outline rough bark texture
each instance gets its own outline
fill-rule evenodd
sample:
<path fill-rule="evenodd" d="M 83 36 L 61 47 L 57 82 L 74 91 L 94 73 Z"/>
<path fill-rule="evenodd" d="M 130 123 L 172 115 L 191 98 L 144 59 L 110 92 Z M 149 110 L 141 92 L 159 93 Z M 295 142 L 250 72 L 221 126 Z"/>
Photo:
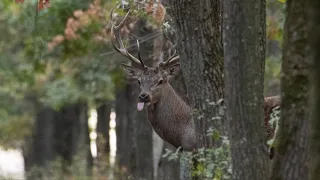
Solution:
<path fill-rule="evenodd" d="M 213 139 L 206 136 L 208 128 L 212 127 L 223 132 L 223 125 L 221 121 L 211 121 L 212 118 L 217 116 L 217 108 L 210 107 L 209 102 L 216 102 L 221 98 L 223 98 L 223 80 L 222 76 L 223 72 L 223 56 L 221 26 L 222 24 L 220 0 L 198 0 L 194 1 L 184 0 L 174 0 L 169 2 L 170 6 L 169 14 L 173 16 L 179 38 L 178 48 L 182 73 L 186 84 L 187 91 L 191 106 L 197 110 L 194 116 L 197 132 L 198 147 L 211 147 L 213 144 Z"/>
<path fill-rule="evenodd" d="M 320 60 L 320 33 L 319 35 L 320 29 L 320 1 L 309 0 L 310 6 L 308 7 L 309 13 L 309 34 L 310 39 L 311 58 L 313 69 L 313 75 L 311 80 L 311 84 L 313 84 L 312 92 L 311 96 L 313 105 L 312 108 L 311 143 L 310 141 L 311 147 L 311 154 L 312 160 L 311 158 L 310 173 L 310 180 L 316 180 L 320 179 L 320 130 L 319 132 L 320 126 Z"/>
<path fill-rule="evenodd" d="M 228 125 L 229 136 L 231 147 L 233 179 L 246 180 L 257 179 L 261 180 L 265 179 L 269 179 L 269 162 L 267 154 L 266 138 L 264 128 L 263 91 L 265 59 L 265 32 L 266 26 L 265 15 L 265 0 L 254 1 L 246 0 L 239 1 L 235 0 L 224 1 L 224 32 L 225 86 L 226 117 Z"/>
<path fill-rule="evenodd" d="M 301 0 L 288 0 L 286 5 L 286 20 L 284 28 L 284 46 L 282 67 L 281 88 L 282 94 L 281 111 L 281 115 L 279 127 L 278 145 L 276 148 L 275 158 L 272 175 L 272 179 L 281 180 L 295 180 L 308 179 L 309 142 L 309 106 L 308 102 L 309 92 L 309 78 L 310 64 L 307 58 L 307 14 L 306 9 L 307 1 Z"/>
<path fill-rule="evenodd" d="M 222 12 L 220 0 L 173 0 L 168 2 L 169 6 L 168 12 L 173 17 L 179 41 L 177 47 L 180 58 L 180 66 L 186 85 L 188 101 L 191 107 L 195 109 L 193 117 L 195 122 L 197 137 L 197 147 L 213 147 L 215 142 L 210 136 L 206 135 L 209 128 L 220 131 L 224 135 L 224 125 L 222 120 L 211 120 L 218 115 L 218 107 L 210 105 L 212 102 L 216 102 L 223 97 L 223 55 L 221 26 L 222 20 L 221 16 Z M 188 178 L 188 171 L 189 167 L 181 158 L 180 165 L 180 179 L 184 179 Z"/>

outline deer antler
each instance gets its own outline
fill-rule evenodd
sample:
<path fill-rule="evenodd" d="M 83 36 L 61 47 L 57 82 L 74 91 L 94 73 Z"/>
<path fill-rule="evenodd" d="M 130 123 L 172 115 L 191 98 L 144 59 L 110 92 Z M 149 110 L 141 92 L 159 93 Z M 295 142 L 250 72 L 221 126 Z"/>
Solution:
<path fill-rule="evenodd" d="M 178 56 L 177 52 L 175 48 L 173 53 L 171 53 L 171 49 L 173 48 L 170 48 L 169 52 L 169 56 L 167 60 L 160 63 L 159 66 L 159 67 L 162 66 L 160 67 L 168 66 L 178 63 L 179 63 L 179 54 Z M 171 44 L 172 46 L 172 43 Z"/>
<path fill-rule="evenodd" d="M 140 51 L 139 42 L 137 39 L 138 55 L 139 59 L 135 58 L 134 56 L 130 54 L 124 46 L 123 42 L 120 36 L 120 31 L 130 12 L 130 9 L 127 13 L 121 22 L 117 25 L 116 26 L 113 22 L 112 24 L 113 18 L 113 9 L 114 11 L 113 7 L 110 14 L 110 19 L 112 27 L 111 28 L 111 40 L 113 37 L 114 36 L 119 47 L 117 47 L 112 41 L 112 44 L 115 50 L 124 56 L 128 58 L 132 62 L 134 66 L 140 69 L 143 69 L 145 66 L 141 58 Z"/>

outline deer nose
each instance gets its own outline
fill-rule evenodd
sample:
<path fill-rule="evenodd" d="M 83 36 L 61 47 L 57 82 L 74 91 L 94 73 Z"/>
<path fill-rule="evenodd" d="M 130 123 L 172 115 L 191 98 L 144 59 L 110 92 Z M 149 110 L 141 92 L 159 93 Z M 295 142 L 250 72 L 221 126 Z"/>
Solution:
<path fill-rule="evenodd" d="M 140 94 L 138 98 L 139 101 L 142 102 L 149 102 L 149 100 L 150 96 L 148 94 L 144 93 L 142 94 Z"/>

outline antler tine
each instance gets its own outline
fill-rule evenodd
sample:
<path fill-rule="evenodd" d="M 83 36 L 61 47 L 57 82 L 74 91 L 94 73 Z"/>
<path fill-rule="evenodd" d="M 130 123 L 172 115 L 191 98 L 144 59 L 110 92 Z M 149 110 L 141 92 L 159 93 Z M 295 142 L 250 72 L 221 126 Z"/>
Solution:
<path fill-rule="evenodd" d="M 137 38 L 137 42 L 138 56 L 139 60 L 143 67 L 144 66 L 145 66 L 142 60 L 140 50 L 140 46 L 139 41 Z"/>
<path fill-rule="evenodd" d="M 177 52 L 175 48 L 173 55 L 172 53 L 167 60 L 163 62 L 160 63 L 159 66 L 171 66 L 169 65 L 173 64 L 177 63 L 179 59 L 179 55 L 177 55 Z"/>
<path fill-rule="evenodd" d="M 175 49 L 173 54 L 169 57 L 167 61 L 168 63 L 176 60 L 179 59 L 179 55 L 177 55 L 177 50 Z"/>
<path fill-rule="evenodd" d="M 111 25 L 112 25 L 111 30 L 111 36 L 113 37 L 114 34 L 117 43 L 119 47 L 117 47 L 112 41 L 112 45 L 117 52 L 118 52 L 129 59 L 135 65 L 139 68 L 143 68 L 144 66 L 144 64 L 141 59 L 140 54 L 140 49 L 138 48 L 139 59 L 135 58 L 134 56 L 130 54 L 124 46 L 123 42 L 120 36 L 120 31 L 130 12 L 130 9 L 127 13 L 121 22 L 117 25 L 116 25 L 113 23 L 112 23 L 113 17 L 113 12 L 114 8 L 112 8 L 110 15 Z"/>

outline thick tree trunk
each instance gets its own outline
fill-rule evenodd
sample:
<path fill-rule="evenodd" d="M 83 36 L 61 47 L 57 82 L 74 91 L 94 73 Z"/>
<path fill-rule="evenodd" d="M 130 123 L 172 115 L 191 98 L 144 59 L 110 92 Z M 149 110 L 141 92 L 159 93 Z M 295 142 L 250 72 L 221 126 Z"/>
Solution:
<path fill-rule="evenodd" d="M 272 175 L 272 179 L 283 180 L 295 180 L 308 179 L 309 146 L 309 106 L 308 102 L 309 92 L 309 79 L 310 63 L 307 57 L 307 14 L 307 1 L 301 0 L 288 0 L 286 8 L 286 20 L 284 28 L 284 44 L 282 68 L 281 89 L 282 93 L 281 112 L 281 116 L 279 126 L 278 146 L 276 148 L 275 158 Z"/>
<path fill-rule="evenodd" d="M 178 46 L 178 50 L 180 57 L 180 61 L 182 73 L 183 74 L 191 106 L 197 110 L 194 116 L 196 125 L 198 145 L 200 147 L 213 147 L 213 142 L 212 138 L 207 136 L 207 131 L 210 126 L 223 133 L 223 122 L 219 120 L 212 121 L 212 119 L 218 115 L 218 108 L 212 107 L 211 103 L 216 102 L 223 97 L 223 80 L 222 76 L 223 72 L 223 59 L 222 38 L 221 27 L 222 23 L 221 12 L 222 14 L 220 0 L 199 0 L 195 1 L 181 0 L 174 0 L 169 2 L 170 6 L 169 12 L 173 16 L 177 29 L 177 34 L 180 40 Z"/>
<path fill-rule="evenodd" d="M 312 160 L 311 158 L 310 173 L 310 180 L 316 180 L 320 179 L 320 130 L 319 132 L 320 126 L 320 60 L 319 62 L 320 56 L 320 36 L 319 32 L 320 26 L 320 2 L 318 1 L 309 0 L 309 8 L 308 8 L 310 15 L 308 19 L 310 23 L 309 28 L 309 34 L 310 40 L 309 38 L 311 53 L 311 60 L 313 67 L 313 73 L 311 81 L 313 85 L 311 97 L 312 101 L 312 105 L 311 136 L 311 154 Z"/>
<path fill-rule="evenodd" d="M 257 179 L 261 180 L 265 179 L 269 179 L 269 162 L 267 154 L 266 137 L 264 126 L 263 93 L 265 58 L 265 31 L 266 27 L 265 14 L 265 0 L 252 1 L 246 0 L 240 1 L 234 0 L 224 1 L 224 35 L 225 81 L 226 119 L 228 123 L 229 139 L 230 139 L 232 159 L 233 179 L 246 180 Z"/>
<path fill-rule="evenodd" d="M 211 148 L 215 145 L 219 145 L 219 141 L 215 141 L 212 136 L 208 136 L 208 132 L 209 128 L 222 134 L 225 134 L 223 121 L 224 117 L 215 118 L 219 115 L 219 106 L 211 105 L 223 98 L 223 59 L 222 36 L 221 28 L 222 24 L 222 20 L 221 16 L 222 12 L 220 0 L 196 0 L 192 1 L 186 0 L 173 0 L 168 2 L 170 7 L 168 11 L 173 18 L 177 31 L 177 35 L 179 40 L 177 48 L 180 56 L 180 66 L 186 85 L 188 101 L 191 107 L 195 109 L 193 117 L 195 122 L 197 137 L 197 144 L 198 148 L 202 147 Z M 181 157 L 180 166 L 180 179 L 189 179 L 190 174 L 187 170 L 191 167 Z M 201 176 L 206 174 L 202 173 Z"/>

